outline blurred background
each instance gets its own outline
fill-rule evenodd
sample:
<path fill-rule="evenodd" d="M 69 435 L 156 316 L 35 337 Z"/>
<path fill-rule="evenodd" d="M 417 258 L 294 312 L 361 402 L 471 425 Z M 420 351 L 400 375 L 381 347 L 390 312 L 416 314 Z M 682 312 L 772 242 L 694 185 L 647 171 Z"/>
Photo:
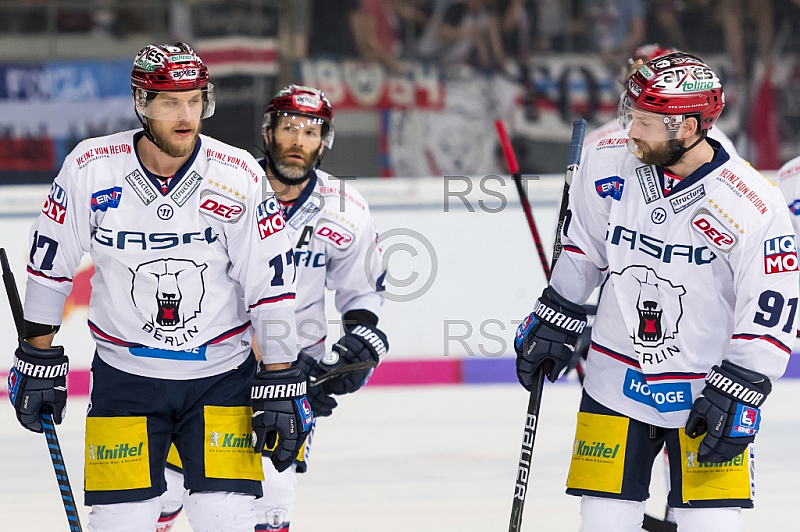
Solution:
<path fill-rule="evenodd" d="M 189 42 L 207 63 L 218 94 L 217 115 L 205 122 L 205 133 L 258 154 L 260 124 L 266 101 L 283 84 L 298 82 L 323 88 L 336 112 L 336 147 L 326 158 L 323 168 L 337 175 L 365 177 L 420 177 L 500 173 L 492 122 L 499 117 L 507 121 L 525 173 L 560 172 L 564 164 L 572 119 L 586 117 L 591 128 L 612 119 L 621 87 L 619 80 L 625 60 L 638 45 L 654 42 L 695 53 L 707 61 L 723 80 L 728 104 L 718 125 L 733 139 L 743 155 L 761 170 L 775 169 L 800 152 L 800 0 L 61 0 L 3 0 L 0 4 L 0 184 L 50 182 L 68 152 L 79 140 L 139 126 L 132 109 L 128 78 L 134 54 L 147 43 Z"/>

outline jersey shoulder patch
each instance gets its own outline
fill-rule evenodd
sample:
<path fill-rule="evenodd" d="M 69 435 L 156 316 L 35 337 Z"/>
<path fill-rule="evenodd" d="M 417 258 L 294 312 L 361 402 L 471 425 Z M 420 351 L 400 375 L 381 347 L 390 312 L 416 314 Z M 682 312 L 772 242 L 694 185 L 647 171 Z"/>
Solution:
<path fill-rule="evenodd" d="M 315 236 L 339 249 L 343 250 L 349 248 L 355 238 L 354 234 L 340 225 L 330 220 L 321 220 L 315 230 Z"/>

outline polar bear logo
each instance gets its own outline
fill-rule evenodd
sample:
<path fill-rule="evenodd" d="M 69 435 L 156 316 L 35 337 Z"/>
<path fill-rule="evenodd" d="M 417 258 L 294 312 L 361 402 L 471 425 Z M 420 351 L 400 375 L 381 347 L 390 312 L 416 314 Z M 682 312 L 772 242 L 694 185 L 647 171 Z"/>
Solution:
<path fill-rule="evenodd" d="M 663 344 L 666 339 L 675 337 L 682 314 L 682 296 L 687 293 L 684 286 L 675 286 L 668 280 L 658 277 L 653 269 L 643 266 L 629 266 L 618 274 L 614 272 L 614 285 L 617 290 L 624 315 L 631 315 L 630 310 L 635 309 L 635 320 L 625 320 L 629 323 L 636 322 L 630 333 L 634 343 L 651 348 Z"/>
<path fill-rule="evenodd" d="M 191 260 L 181 259 L 158 259 L 138 266 L 133 272 L 132 299 L 140 314 L 152 325 L 164 331 L 175 331 L 186 326 L 186 322 L 196 317 L 199 312 L 204 292 L 203 272 L 208 265 L 199 266 Z"/>

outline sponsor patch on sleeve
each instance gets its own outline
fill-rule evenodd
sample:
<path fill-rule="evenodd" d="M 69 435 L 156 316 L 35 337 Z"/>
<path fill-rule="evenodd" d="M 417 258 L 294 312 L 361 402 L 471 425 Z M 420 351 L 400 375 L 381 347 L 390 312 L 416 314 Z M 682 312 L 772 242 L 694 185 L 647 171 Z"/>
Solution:
<path fill-rule="evenodd" d="M 67 199 L 67 195 L 65 190 L 55 182 L 52 185 L 44 204 L 42 211 L 47 217 L 59 224 L 63 225 L 66 215 Z"/>
<path fill-rule="evenodd" d="M 350 246 L 354 239 L 353 233 L 345 229 L 339 225 L 331 221 L 325 220 L 320 223 L 316 229 L 316 236 L 340 249 L 346 249 Z"/>
<path fill-rule="evenodd" d="M 226 223 L 233 223 L 240 219 L 244 213 L 246 209 L 244 204 L 234 199 L 209 190 L 202 190 L 201 195 L 200 204 L 199 208 L 201 213 Z"/>
<path fill-rule="evenodd" d="M 91 197 L 91 210 L 94 212 L 98 210 L 104 212 L 111 208 L 117 208 L 120 204 L 122 193 L 122 187 L 114 187 L 107 189 L 101 190 L 93 193 Z"/>
<path fill-rule="evenodd" d="M 283 230 L 285 223 L 284 219 L 280 211 L 280 206 L 278 200 L 273 196 L 260 203 L 256 210 L 256 221 L 260 238 L 263 240 L 270 236 Z"/>
<path fill-rule="evenodd" d="M 798 271 L 798 260 L 794 235 L 786 235 L 769 239 L 764 242 L 764 270 L 765 274 L 771 274 Z"/>
<path fill-rule="evenodd" d="M 622 195 L 624 184 L 624 179 L 619 176 L 612 176 L 595 181 L 595 188 L 600 198 L 611 197 L 615 200 L 619 201 Z"/>
<path fill-rule="evenodd" d="M 738 237 L 731 231 L 709 211 L 704 208 L 700 208 L 694 215 L 691 222 L 693 229 L 697 231 L 701 234 L 712 244 L 723 252 L 728 252 L 738 243 Z"/>

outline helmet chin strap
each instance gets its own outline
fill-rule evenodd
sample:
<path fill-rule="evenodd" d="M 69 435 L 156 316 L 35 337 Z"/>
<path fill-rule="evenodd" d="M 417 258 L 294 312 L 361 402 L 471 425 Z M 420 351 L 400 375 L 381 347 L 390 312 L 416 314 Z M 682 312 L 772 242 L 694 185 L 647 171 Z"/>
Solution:
<path fill-rule="evenodd" d="M 146 138 L 149 140 L 157 147 L 161 150 L 161 148 L 158 143 L 155 139 L 150 130 L 149 126 L 146 121 L 142 117 L 139 112 L 135 108 L 135 113 L 143 128 L 143 132 Z"/>
<path fill-rule="evenodd" d="M 678 163 L 685 153 L 697 146 L 702 141 L 706 138 L 707 133 L 704 129 L 699 139 L 687 147 L 679 147 L 676 143 L 676 139 L 671 139 L 669 142 L 669 147 L 673 154 L 672 158 L 668 162 L 663 165 L 663 167 L 668 168 Z"/>

